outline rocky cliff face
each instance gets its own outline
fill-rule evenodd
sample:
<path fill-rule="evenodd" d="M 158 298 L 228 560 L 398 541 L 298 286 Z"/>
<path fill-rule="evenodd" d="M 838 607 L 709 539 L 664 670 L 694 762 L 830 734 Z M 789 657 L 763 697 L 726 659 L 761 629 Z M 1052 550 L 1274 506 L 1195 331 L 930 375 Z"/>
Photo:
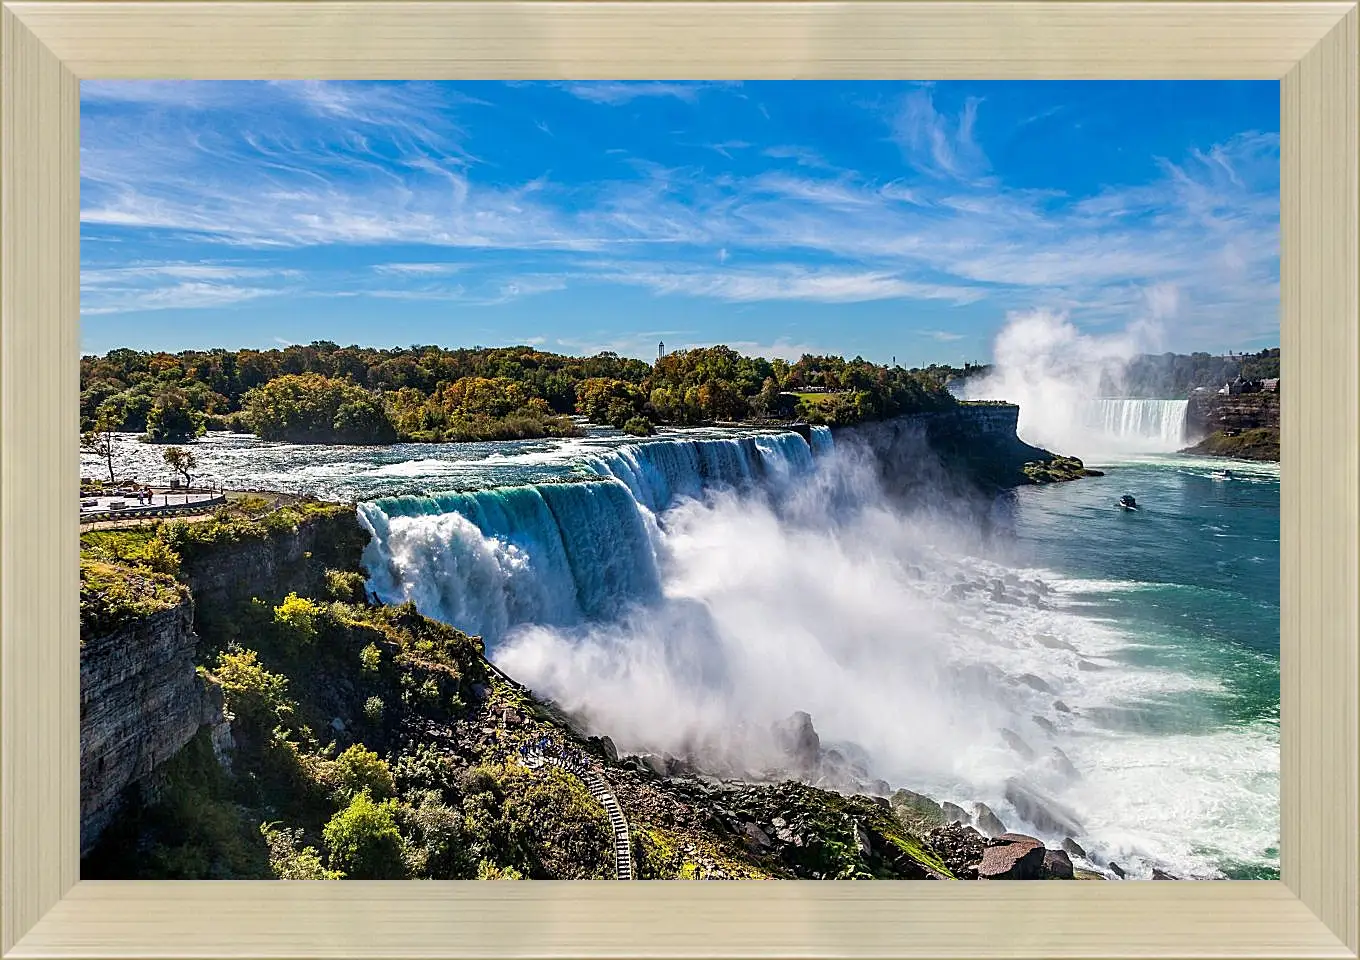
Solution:
<path fill-rule="evenodd" d="M 319 593 L 327 568 L 350 570 L 358 568 L 360 555 L 368 539 L 353 510 L 310 517 L 291 531 L 282 531 L 266 538 L 247 538 L 234 543 L 212 544 L 189 551 L 184 559 L 183 573 L 201 613 L 210 613 L 254 597 L 276 601 L 290 592 L 309 595 Z"/>
<path fill-rule="evenodd" d="M 1280 395 L 1276 393 L 1253 393 L 1230 396 L 1217 394 L 1192 397 L 1187 407 L 1187 430 L 1192 438 L 1203 437 L 1218 431 L 1241 431 L 1257 429 L 1280 429 Z"/>
<path fill-rule="evenodd" d="M 230 744 L 230 728 L 223 715 L 220 689 L 206 684 L 196 673 L 198 636 L 194 626 L 205 616 L 230 615 L 235 605 L 256 596 L 275 602 L 290 591 L 318 595 L 328 567 L 355 569 L 367 536 L 351 510 L 338 510 L 309 518 L 293 528 L 225 543 L 195 544 L 185 548 L 181 576 L 189 584 L 192 600 L 128 621 L 103 635 L 83 630 L 81 666 L 81 855 L 87 854 L 122 806 L 127 789 L 134 784 L 147 785 L 149 775 L 176 754 L 205 724 L 212 727 L 215 748 Z"/>
<path fill-rule="evenodd" d="M 1059 459 L 1051 452 L 1026 444 L 1017 437 L 1019 407 L 1014 404 L 964 404 L 947 411 L 910 415 L 879 422 L 832 429 L 837 445 L 864 450 L 876 460 L 887 491 L 894 495 L 920 495 L 927 492 L 940 493 L 958 499 L 992 495 L 1003 489 L 1036 481 L 1025 473 L 1025 463 L 1049 463 Z"/>
<path fill-rule="evenodd" d="M 208 688 L 196 673 L 194 656 L 197 639 L 192 627 L 194 605 L 189 601 L 128 623 L 110 633 L 84 639 L 81 651 L 81 852 L 88 852 L 120 807 L 124 791 L 177 753 L 205 724 L 218 725 L 223 722 L 222 702 L 216 688 Z"/>

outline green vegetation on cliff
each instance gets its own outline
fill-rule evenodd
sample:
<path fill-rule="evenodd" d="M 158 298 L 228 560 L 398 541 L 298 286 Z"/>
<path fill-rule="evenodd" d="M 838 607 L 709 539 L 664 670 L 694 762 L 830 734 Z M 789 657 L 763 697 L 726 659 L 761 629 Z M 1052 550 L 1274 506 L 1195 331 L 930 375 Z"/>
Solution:
<path fill-rule="evenodd" d="M 1257 428 L 1233 432 L 1217 431 L 1182 452 L 1186 453 L 1240 459 L 1278 462 L 1280 458 L 1280 431 L 1275 428 Z"/>

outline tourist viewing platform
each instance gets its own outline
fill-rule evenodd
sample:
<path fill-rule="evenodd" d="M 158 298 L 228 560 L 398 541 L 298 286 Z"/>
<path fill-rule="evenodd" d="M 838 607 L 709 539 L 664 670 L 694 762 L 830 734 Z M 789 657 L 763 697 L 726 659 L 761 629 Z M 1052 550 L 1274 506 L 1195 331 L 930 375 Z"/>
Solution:
<path fill-rule="evenodd" d="M 221 486 L 191 487 L 174 485 L 170 487 L 129 485 L 92 489 L 83 486 L 80 498 L 81 524 L 105 520 L 169 516 L 198 512 L 226 503 L 226 492 Z"/>

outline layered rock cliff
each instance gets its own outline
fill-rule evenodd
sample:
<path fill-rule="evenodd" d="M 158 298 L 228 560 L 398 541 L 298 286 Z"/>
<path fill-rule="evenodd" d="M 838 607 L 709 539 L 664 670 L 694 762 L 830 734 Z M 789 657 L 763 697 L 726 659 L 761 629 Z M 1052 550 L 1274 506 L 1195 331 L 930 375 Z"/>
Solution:
<path fill-rule="evenodd" d="M 1280 421 L 1280 394 L 1262 392 L 1233 395 L 1212 394 L 1192 396 L 1187 409 L 1187 432 L 1198 441 L 1184 451 L 1188 453 L 1267 461 L 1279 461 Z"/>
<path fill-rule="evenodd" d="M 290 592 L 321 594 L 328 567 L 355 571 L 367 536 L 350 507 L 334 505 L 276 515 L 276 522 L 217 522 L 172 527 L 156 535 L 174 543 L 180 561 L 178 580 L 145 567 L 145 551 L 129 556 L 111 555 L 107 546 L 84 551 L 99 555 L 82 561 L 81 742 L 81 855 L 88 853 L 121 808 L 130 787 L 151 787 L 151 776 L 207 725 L 218 748 L 230 743 L 230 727 L 224 715 L 220 688 L 203 680 L 195 666 L 202 662 L 199 633 L 206 619 L 228 617 L 255 596 L 273 602 Z"/>
<path fill-rule="evenodd" d="M 81 849 L 86 854 L 119 810 L 124 792 L 173 756 L 204 726 L 223 723 L 222 699 L 216 687 L 208 687 L 195 671 L 196 634 L 193 629 L 193 603 L 187 599 L 167 609 L 131 619 L 113 631 L 84 638 L 81 651 Z"/>
<path fill-rule="evenodd" d="M 882 421 L 832 429 L 838 447 L 857 448 L 873 456 L 889 494 L 916 495 L 929 491 L 955 497 L 990 496 L 1003 489 L 1026 484 L 1078 478 L 1088 473 L 1079 460 L 1060 456 L 1021 441 L 1017 434 L 1019 407 L 1011 403 L 964 403 L 945 411 L 910 415 Z"/>

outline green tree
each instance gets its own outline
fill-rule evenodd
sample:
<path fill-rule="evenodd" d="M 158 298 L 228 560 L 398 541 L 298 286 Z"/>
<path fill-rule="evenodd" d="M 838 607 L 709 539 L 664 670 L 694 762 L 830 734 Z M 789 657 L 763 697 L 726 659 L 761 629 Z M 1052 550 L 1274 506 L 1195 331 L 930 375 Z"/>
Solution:
<path fill-rule="evenodd" d="M 179 447 L 170 447 L 164 451 L 163 458 L 165 463 L 178 474 L 183 477 L 186 487 L 191 485 L 194 471 L 198 464 L 195 456 L 192 452 Z"/>
<path fill-rule="evenodd" d="M 403 856 L 404 846 L 395 818 L 396 802 L 392 800 L 376 802 L 366 793 L 361 792 L 355 795 L 346 807 L 334 815 L 323 829 L 323 840 L 331 868 L 341 870 L 350 878 L 373 880 L 406 878 L 407 871 Z"/>
<path fill-rule="evenodd" d="M 339 755 L 332 763 L 332 776 L 336 785 L 336 795 L 346 800 L 363 791 L 376 799 L 387 799 L 395 796 L 396 790 L 390 766 L 376 752 L 369 750 L 361 743 L 356 743 Z"/>
<path fill-rule="evenodd" d="M 146 417 L 145 441 L 155 443 L 181 443 L 191 441 L 201 435 L 205 429 L 205 419 L 202 413 L 191 408 L 189 398 L 183 390 L 173 388 L 161 391 Z"/>
<path fill-rule="evenodd" d="M 111 405 L 104 403 L 96 412 L 93 428 L 80 437 L 82 449 L 95 454 L 105 461 L 111 484 L 116 482 L 114 469 L 115 433 L 120 424 L 117 412 Z"/>

